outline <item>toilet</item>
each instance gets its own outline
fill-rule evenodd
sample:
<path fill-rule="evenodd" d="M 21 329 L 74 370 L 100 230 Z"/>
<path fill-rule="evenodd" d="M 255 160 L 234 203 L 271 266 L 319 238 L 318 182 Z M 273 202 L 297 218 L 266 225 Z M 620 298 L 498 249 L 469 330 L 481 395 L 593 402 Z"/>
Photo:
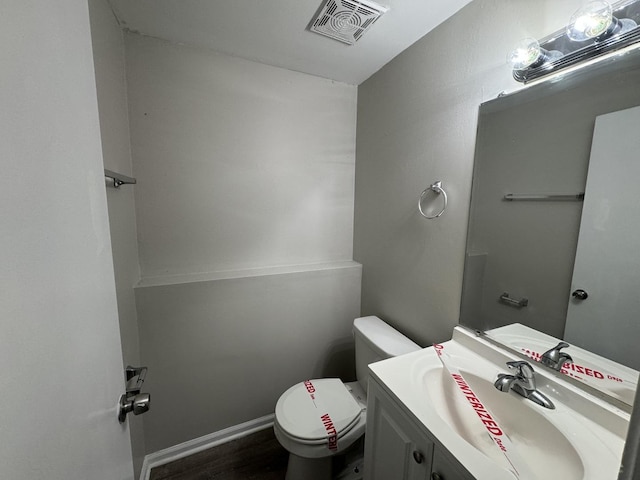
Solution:
<path fill-rule="evenodd" d="M 290 454 L 285 480 L 330 480 L 332 476 L 332 457 L 344 453 L 364 435 L 366 423 L 366 396 L 369 364 L 384 359 L 420 350 L 419 346 L 374 315 L 355 319 L 353 326 L 357 382 L 344 383 L 337 378 L 314 379 L 296 384 L 283 393 L 276 404 L 274 424 L 275 437 Z"/>

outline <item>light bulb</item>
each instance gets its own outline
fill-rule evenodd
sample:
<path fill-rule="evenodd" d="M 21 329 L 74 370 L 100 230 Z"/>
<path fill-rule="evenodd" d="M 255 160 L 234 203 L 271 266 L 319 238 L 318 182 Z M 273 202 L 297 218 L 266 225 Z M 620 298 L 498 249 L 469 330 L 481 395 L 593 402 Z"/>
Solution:
<path fill-rule="evenodd" d="M 548 51 L 542 48 L 537 40 L 533 38 L 528 37 L 519 41 L 507 57 L 507 60 L 511 65 L 514 70 L 523 70 L 530 67 L 536 68 L 547 62 L 553 61 L 561 57 L 563 53 L 556 51 Z"/>
<path fill-rule="evenodd" d="M 539 60 L 541 53 L 540 45 L 536 39 L 527 37 L 519 41 L 507 57 L 507 61 L 511 64 L 514 70 L 522 70 L 534 64 Z"/>
<path fill-rule="evenodd" d="M 578 41 L 584 41 L 596 38 L 606 34 L 609 32 L 611 26 L 616 23 L 617 19 L 613 15 L 611 5 L 605 1 L 592 1 L 574 13 L 567 28 L 567 35 L 571 40 Z"/>

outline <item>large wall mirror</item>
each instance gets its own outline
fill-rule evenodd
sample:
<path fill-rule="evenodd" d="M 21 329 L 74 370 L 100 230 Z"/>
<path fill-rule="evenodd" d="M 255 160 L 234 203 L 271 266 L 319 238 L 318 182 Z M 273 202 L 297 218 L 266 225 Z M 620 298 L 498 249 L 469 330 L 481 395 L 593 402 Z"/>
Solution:
<path fill-rule="evenodd" d="M 565 339 L 574 349 L 580 347 L 635 370 L 640 370 L 640 206 L 640 108 L 632 108 L 640 105 L 640 50 L 635 49 L 562 76 L 485 103 L 480 108 L 460 322 L 476 330 L 494 331 L 508 325 L 519 324 L 558 339 Z M 632 403 L 638 374 L 624 383 L 628 391 L 619 396 L 624 402 Z M 614 393 L 619 386 L 615 382 L 606 382 Z"/>

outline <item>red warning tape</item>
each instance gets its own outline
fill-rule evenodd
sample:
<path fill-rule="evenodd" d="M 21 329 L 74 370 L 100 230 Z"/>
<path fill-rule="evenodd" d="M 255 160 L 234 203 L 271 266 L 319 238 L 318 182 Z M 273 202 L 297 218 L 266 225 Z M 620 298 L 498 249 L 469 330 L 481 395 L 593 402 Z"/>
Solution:
<path fill-rule="evenodd" d="M 450 363 L 450 357 L 445 351 L 444 345 L 438 344 L 434 344 L 433 346 L 442 364 L 444 369 L 453 379 L 459 390 L 482 423 L 493 442 L 493 445 L 497 447 L 511 466 L 514 473 L 518 479 L 522 474 L 526 478 L 535 478 L 531 473 L 530 468 L 514 447 L 511 441 L 489 410 L 473 391 L 464 378 L 459 369 L 454 366 Z"/>

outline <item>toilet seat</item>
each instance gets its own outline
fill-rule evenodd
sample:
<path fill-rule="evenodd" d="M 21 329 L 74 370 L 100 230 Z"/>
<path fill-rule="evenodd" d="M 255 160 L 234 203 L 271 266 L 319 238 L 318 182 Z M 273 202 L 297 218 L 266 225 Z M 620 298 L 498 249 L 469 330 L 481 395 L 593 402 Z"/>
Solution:
<path fill-rule="evenodd" d="M 339 439 L 350 431 L 358 422 L 364 410 L 358 403 L 341 380 L 333 378 L 304 381 L 295 385 L 282 394 L 276 405 L 275 416 L 279 427 L 290 437 L 301 443 L 312 445 L 317 444 L 326 444 L 330 436 Z"/>
<path fill-rule="evenodd" d="M 347 449 L 364 434 L 366 423 L 366 394 L 357 381 L 345 384 L 338 379 L 319 379 L 300 383 L 290 388 L 281 396 L 276 405 L 274 423 L 274 430 L 277 440 L 292 454 L 306 458 L 322 458 L 338 454 Z M 329 415 L 323 419 L 324 414 Z"/>

